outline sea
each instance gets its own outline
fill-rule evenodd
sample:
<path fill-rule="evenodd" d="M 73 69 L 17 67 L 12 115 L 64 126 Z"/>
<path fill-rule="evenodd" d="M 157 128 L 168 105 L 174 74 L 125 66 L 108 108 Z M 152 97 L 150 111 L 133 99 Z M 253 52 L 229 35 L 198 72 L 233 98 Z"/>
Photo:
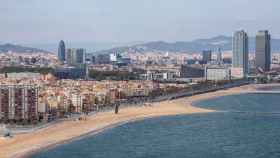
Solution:
<path fill-rule="evenodd" d="M 128 123 L 105 131 L 96 135 L 90 135 L 66 144 L 63 144 L 51 149 L 44 150 L 31 156 L 33 158 L 280 158 L 280 94 L 259 94 L 249 93 L 245 94 L 231 95 L 204 100 L 194 103 L 194 106 L 209 109 L 219 110 L 218 112 L 205 114 L 198 114 L 171 116 L 148 119 Z"/>

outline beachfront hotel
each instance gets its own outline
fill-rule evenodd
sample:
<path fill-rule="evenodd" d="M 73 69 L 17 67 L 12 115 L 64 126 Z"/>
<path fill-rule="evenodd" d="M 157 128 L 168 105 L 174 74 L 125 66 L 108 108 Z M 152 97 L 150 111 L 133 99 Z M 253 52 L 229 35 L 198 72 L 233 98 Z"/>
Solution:
<path fill-rule="evenodd" d="M 249 72 L 247 71 L 249 70 L 248 68 L 249 50 L 248 38 L 249 40 L 247 33 L 243 30 L 239 31 L 237 31 L 234 33 L 233 40 L 233 49 L 232 66 L 234 68 L 239 68 L 241 69 L 243 73 L 242 76 L 244 76 L 248 75 Z"/>

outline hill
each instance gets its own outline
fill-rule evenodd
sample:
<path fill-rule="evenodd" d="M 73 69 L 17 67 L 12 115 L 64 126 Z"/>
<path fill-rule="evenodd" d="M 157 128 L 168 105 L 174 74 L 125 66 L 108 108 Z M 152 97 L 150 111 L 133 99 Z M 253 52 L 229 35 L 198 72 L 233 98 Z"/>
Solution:
<path fill-rule="evenodd" d="M 4 45 L 0 45 L 0 53 L 14 52 L 15 53 L 51 53 L 51 52 L 40 49 L 28 47 L 20 46 L 22 45 L 6 44 L 2 44 Z"/>
<path fill-rule="evenodd" d="M 219 48 L 221 48 L 221 50 L 226 51 L 232 50 L 232 37 L 226 36 L 218 36 L 213 38 L 205 39 L 198 39 L 193 41 L 187 42 L 182 41 L 171 43 L 166 42 L 162 41 L 149 42 L 147 43 L 139 44 L 127 47 L 119 47 L 111 49 L 98 52 L 96 53 L 103 53 L 122 52 L 127 51 L 134 52 L 132 51 L 139 52 L 153 51 L 170 52 L 187 52 L 191 53 L 200 52 L 204 50 L 208 50 L 209 49 L 214 51 L 218 49 Z M 272 39 L 271 42 L 272 48 L 272 52 L 280 52 L 280 39 Z M 249 43 L 249 48 L 250 52 L 254 52 L 255 50 L 255 38 L 251 37 L 250 36 Z"/>

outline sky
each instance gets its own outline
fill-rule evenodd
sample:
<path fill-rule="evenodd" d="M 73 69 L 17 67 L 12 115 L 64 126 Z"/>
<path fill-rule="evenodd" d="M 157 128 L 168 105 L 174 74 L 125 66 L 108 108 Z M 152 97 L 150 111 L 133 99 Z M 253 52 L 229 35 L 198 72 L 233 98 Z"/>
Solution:
<path fill-rule="evenodd" d="M 258 30 L 264 29 L 268 29 L 274 38 L 280 38 L 280 0 L 0 0 L 0 42 L 21 43 L 56 43 L 61 39 L 78 43 L 87 42 L 114 42 L 118 43 L 144 41 L 156 41 L 158 40 L 171 42 L 178 41 L 188 41 L 200 38 L 207 38 L 219 35 L 232 35 L 234 31 L 241 29 L 246 30 L 250 36 L 254 36 Z"/>

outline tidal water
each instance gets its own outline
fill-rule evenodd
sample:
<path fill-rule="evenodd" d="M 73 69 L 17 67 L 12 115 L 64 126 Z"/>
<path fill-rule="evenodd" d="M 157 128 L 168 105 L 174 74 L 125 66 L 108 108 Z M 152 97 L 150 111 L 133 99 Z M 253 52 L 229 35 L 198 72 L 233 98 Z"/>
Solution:
<path fill-rule="evenodd" d="M 163 117 L 128 123 L 106 131 L 94 136 L 88 136 L 70 143 L 58 146 L 58 147 L 44 151 L 32 156 L 32 158 L 280 158 L 280 94 L 242 94 L 222 97 L 198 102 L 195 103 L 195 106 L 211 109 L 221 110 L 225 112 L 203 114 L 183 115 L 177 116 Z"/>

